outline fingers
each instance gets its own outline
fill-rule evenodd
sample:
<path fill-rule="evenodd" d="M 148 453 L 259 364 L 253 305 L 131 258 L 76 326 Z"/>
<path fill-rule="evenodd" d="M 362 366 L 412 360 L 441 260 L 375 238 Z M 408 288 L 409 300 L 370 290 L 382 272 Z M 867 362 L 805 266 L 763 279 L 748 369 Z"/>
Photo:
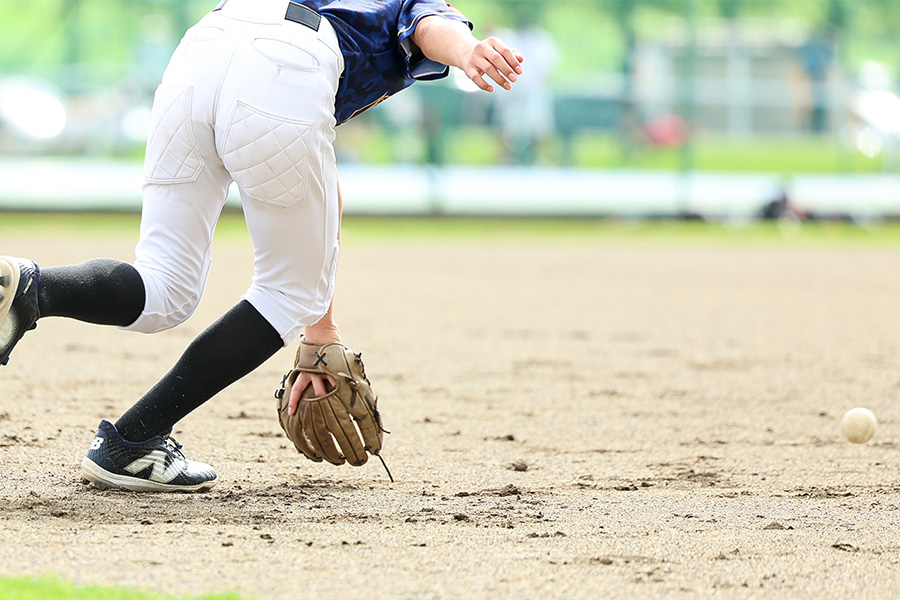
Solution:
<path fill-rule="evenodd" d="M 327 461 L 336 465 L 342 465 L 345 461 L 344 457 L 335 445 L 334 440 L 329 432 L 325 412 L 321 402 L 312 402 L 304 404 L 305 408 L 302 416 L 303 430 L 307 433 L 310 443 L 318 455 L 322 457 Z"/>
<path fill-rule="evenodd" d="M 290 403 L 294 402 L 295 409 L 297 414 L 286 416 L 282 414 L 278 416 L 282 427 L 286 435 L 293 443 L 296 449 L 310 459 L 316 462 L 321 462 L 322 458 L 311 445 L 302 428 L 302 423 L 304 418 L 302 405 L 297 404 L 303 397 L 302 391 L 295 399 L 293 385 L 298 372 L 295 372 L 290 375 L 291 379 L 292 391 L 288 405 L 283 405 L 284 399 L 281 400 L 279 410 L 283 413 L 289 410 Z M 298 385 L 297 390 L 301 389 Z"/>
<path fill-rule="evenodd" d="M 377 416 L 377 400 L 374 393 L 369 385 L 364 385 L 359 388 L 353 405 L 349 407 L 349 411 L 355 421 L 363 441 L 365 450 L 376 455 L 382 449 L 383 430 Z"/>
<path fill-rule="evenodd" d="M 303 454 L 309 459 L 315 462 L 322 462 L 322 458 L 311 445 L 308 439 L 301 429 L 294 427 L 285 429 L 289 438 L 294 444 L 295 448 Z M 303 419 L 303 415 L 298 415 L 297 419 L 302 423 Z"/>
<path fill-rule="evenodd" d="M 519 51 L 510 48 L 498 40 L 499 45 L 494 47 L 496 54 L 492 58 L 493 63 L 506 77 L 512 81 L 516 81 L 518 77 L 523 71 L 521 65 L 524 59 Z"/>
<path fill-rule="evenodd" d="M 329 431 L 334 437 L 342 451 L 345 458 L 351 465 L 358 466 L 364 465 L 368 457 L 353 420 L 341 401 L 334 398 L 331 402 L 325 401 L 320 403 Z"/>
<path fill-rule="evenodd" d="M 300 412 L 297 416 L 302 425 L 301 429 L 300 440 L 294 440 L 295 446 L 309 458 L 318 461 L 324 459 L 333 464 L 338 465 L 345 463 L 345 454 L 355 464 L 363 464 L 367 458 L 359 440 L 354 440 L 357 447 L 353 447 L 353 442 L 344 432 L 327 401 L 319 402 L 305 401 L 300 409 L 300 402 L 304 396 L 309 400 L 310 393 L 317 398 L 327 395 L 336 384 L 336 380 L 330 376 L 301 372 L 292 386 L 288 408 L 290 416 Z M 356 431 L 348 414 L 346 419 L 356 436 Z M 336 435 L 341 451 L 336 447 L 332 433 Z"/>
<path fill-rule="evenodd" d="M 311 383 L 313 388 L 314 396 L 319 397 L 324 396 L 327 392 L 323 378 L 320 376 L 311 375 Z"/>
<path fill-rule="evenodd" d="M 300 381 L 308 374 L 301 373 L 294 382 L 291 388 L 288 406 L 288 414 L 292 416 L 296 414 L 298 405 L 302 392 L 307 386 L 309 382 L 308 378 L 304 383 Z"/>
<path fill-rule="evenodd" d="M 485 79 L 485 75 L 505 89 L 509 90 L 522 72 L 521 64 L 524 59 L 519 51 L 510 48 L 498 38 L 491 37 L 479 42 L 475 47 L 466 70 L 467 75 L 482 89 L 489 92 L 494 92 L 494 86 Z"/>
<path fill-rule="evenodd" d="M 323 396 L 330 392 L 336 385 L 336 380 L 330 376 L 305 372 L 301 372 L 293 383 L 291 390 L 288 407 L 288 414 L 292 415 L 296 414 L 301 395 L 308 386 L 312 384 L 314 396 L 319 397 Z"/>
<path fill-rule="evenodd" d="M 357 417 L 357 424 L 361 436 L 365 445 L 365 450 L 373 454 L 377 454 L 381 451 L 383 438 L 383 430 L 375 415 L 375 409 L 368 399 L 363 399 L 367 405 L 365 413 L 361 417 Z"/>
<path fill-rule="evenodd" d="M 338 466 L 346 462 L 357 466 L 367 463 L 368 453 L 379 453 L 382 441 L 382 430 L 376 414 L 374 395 L 369 387 L 358 355 L 345 354 L 345 361 L 338 377 L 347 379 L 343 393 L 336 390 L 338 383 L 334 376 L 295 369 L 289 376 L 290 393 L 284 406 L 288 416 L 282 415 L 282 426 L 298 450 L 312 460 L 329 462 Z M 355 373 L 355 379 L 346 373 Z"/>

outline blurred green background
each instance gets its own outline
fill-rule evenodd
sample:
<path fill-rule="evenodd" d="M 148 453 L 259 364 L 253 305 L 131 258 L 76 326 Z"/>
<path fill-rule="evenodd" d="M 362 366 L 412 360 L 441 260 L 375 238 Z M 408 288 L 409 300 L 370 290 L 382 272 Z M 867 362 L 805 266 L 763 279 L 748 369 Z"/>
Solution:
<path fill-rule="evenodd" d="M 337 151 L 342 165 L 385 166 L 389 165 L 490 166 L 667 172 L 768 173 L 785 180 L 799 174 L 896 176 L 900 171 L 900 100 L 898 96 L 900 1 L 890 0 L 463 0 L 453 3 L 474 22 L 477 36 L 496 34 L 519 47 L 526 56 L 525 73 L 515 94 L 474 92 L 458 72 L 441 82 L 416 85 L 339 128 Z M 66 157 L 141 160 L 152 94 L 170 55 L 184 31 L 213 7 L 208 0 L 34 0 L 28 3 L 0 0 L 0 157 Z M 881 204 L 900 204 L 900 191 L 892 188 Z"/>

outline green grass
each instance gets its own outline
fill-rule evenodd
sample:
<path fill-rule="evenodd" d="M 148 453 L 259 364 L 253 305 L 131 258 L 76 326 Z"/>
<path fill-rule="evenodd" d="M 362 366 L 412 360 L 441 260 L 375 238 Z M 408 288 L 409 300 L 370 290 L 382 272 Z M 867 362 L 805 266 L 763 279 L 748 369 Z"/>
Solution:
<path fill-rule="evenodd" d="M 741 141 L 710 138 L 697 139 L 693 148 L 692 163 L 695 170 L 721 172 L 767 172 L 783 174 L 802 173 L 881 173 L 883 168 L 881 157 L 868 158 L 857 152 L 849 152 L 834 140 L 827 138 L 806 137 L 802 138 L 757 138 Z M 575 166 L 589 168 L 622 168 L 656 170 L 679 170 L 682 165 L 682 151 L 678 148 L 641 148 L 626 156 L 617 137 L 607 134 L 583 134 L 573 141 L 571 152 Z"/>
<path fill-rule="evenodd" d="M 118 237 L 131 237 L 137 240 L 140 218 L 138 214 L 74 213 L 30 213 L 0 212 L 0 238 L 11 236 L 23 237 L 38 236 L 47 238 L 81 236 L 87 237 L 112 235 Z"/>
<path fill-rule="evenodd" d="M 6 600 L 183 600 L 171 596 L 142 591 L 94 586 L 81 587 L 55 578 L 45 577 L 37 579 L 36 578 L 0 578 L 0 598 Z M 227 594 L 204 595 L 189 600 L 241 600 L 240 596 L 231 593 Z"/>
<path fill-rule="evenodd" d="M 740 225 L 686 221 L 630 221 L 587 219 L 487 219 L 465 218 L 371 218 L 350 216 L 344 219 L 343 236 L 345 244 L 515 243 L 582 244 L 626 244 L 748 246 L 779 245 L 783 246 L 900 247 L 900 223 L 884 223 L 865 227 L 844 223 L 779 224 L 754 222 Z M 100 239 L 137 240 L 139 216 L 130 214 L 40 214 L 0 213 L 0 240 L 10 237 L 37 237 L 49 239 Z M 227 212 L 220 220 L 216 236 L 217 241 L 245 241 L 249 239 L 242 215 Z"/>
<path fill-rule="evenodd" d="M 695 140 L 690 160 L 695 170 L 718 172 L 764 172 L 781 174 L 810 173 L 822 174 L 841 173 L 881 173 L 885 167 L 881 156 L 870 158 L 846 148 L 833 138 L 809 136 L 787 137 L 755 137 L 748 139 L 732 140 L 702 135 Z M 599 169 L 678 170 L 682 168 L 683 154 L 681 148 L 638 146 L 627 152 L 618 132 L 584 132 L 570 139 L 568 147 L 560 136 L 555 136 L 540 146 L 538 153 L 538 164 L 547 165 L 570 164 L 578 168 Z M 425 144 L 418 131 L 408 131 L 391 133 L 378 127 L 364 127 L 349 123 L 339 134 L 336 144 L 341 152 L 368 164 L 419 163 L 424 161 Z M 470 126 L 446 129 L 443 139 L 445 164 L 481 166 L 501 164 L 505 159 L 502 143 L 496 131 L 490 128 Z"/>
<path fill-rule="evenodd" d="M 629 245 L 763 246 L 838 247 L 900 247 L 900 222 L 866 227 L 843 223 L 808 223 L 804 224 L 752 223 L 739 225 L 688 221 L 630 221 L 583 219 L 435 219 L 348 219 L 344 228 L 344 237 L 347 242 L 435 243 L 440 242 L 469 243 L 596 244 Z"/>

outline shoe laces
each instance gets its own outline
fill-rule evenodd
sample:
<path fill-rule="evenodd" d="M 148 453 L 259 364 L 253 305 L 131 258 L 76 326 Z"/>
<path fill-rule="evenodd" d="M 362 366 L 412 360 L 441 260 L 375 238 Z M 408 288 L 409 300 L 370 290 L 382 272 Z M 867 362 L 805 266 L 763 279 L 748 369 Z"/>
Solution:
<path fill-rule="evenodd" d="M 168 435 L 163 437 L 163 440 L 169 450 L 173 453 L 178 455 L 182 458 L 185 458 L 182 451 L 183 445 L 170 435 Z"/>

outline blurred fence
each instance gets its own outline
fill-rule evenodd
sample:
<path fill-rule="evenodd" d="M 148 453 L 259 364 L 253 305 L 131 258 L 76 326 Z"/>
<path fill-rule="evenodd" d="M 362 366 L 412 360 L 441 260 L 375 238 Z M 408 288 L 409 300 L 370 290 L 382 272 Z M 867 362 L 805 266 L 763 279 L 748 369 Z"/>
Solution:
<path fill-rule="evenodd" d="M 900 100 L 898 94 L 900 2 L 893 0 L 458 0 L 454 4 L 474 20 L 478 36 L 497 34 L 520 48 L 526 57 L 526 73 L 513 93 L 476 93 L 459 73 L 441 82 L 417 85 L 340 127 L 337 148 L 342 166 L 369 169 L 390 165 L 468 168 L 490 166 L 529 167 L 551 178 L 585 168 L 630 175 L 675 173 L 682 182 L 688 173 L 753 173 L 776 182 L 759 202 L 794 189 L 798 175 L 895 176 L 900 170 Z M 151 97 L 169 56 L 185 29 L 211 8 L 211 2 L 196 0 L 35 0 L 26 4 L 0 0 L 0 160 L 50 156 L 139 161 L 142 156 Z M 691 186 L 677 185 L 668 195 L 686 195 L 681 207 L 696 200 Z M 616 194 L 616 185 L 596 192 Z M 427 199 L 435 190 L 423 189 L 420 196 Z"/>

